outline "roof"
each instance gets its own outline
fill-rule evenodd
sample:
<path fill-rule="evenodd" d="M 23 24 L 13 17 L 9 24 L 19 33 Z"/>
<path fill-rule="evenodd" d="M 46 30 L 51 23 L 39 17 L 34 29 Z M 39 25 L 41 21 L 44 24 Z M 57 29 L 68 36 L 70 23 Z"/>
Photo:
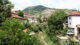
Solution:
<path fill-rule="evenodd" d="M 44 22 L 48 20 L 44 19 L 41 19 L 41 21 L 45 21 Z"/>
<path fill-rule="evenodd" d="M 11 11 L 12 15 L 11 17 L 14 18 L 18 19 L 25 20 L 23 17 L 19 16 L 13 11 Z"/>
<path fill-rule="evenodd" d="M 78 11 L 74 12 L 73 12 L 67 16 L 80 16 L 80 12 Z"/>
<path fill-rule="evenodd" d="M 16 14 L 15 11 L 11 11 L 12 14 Z"/>
<path fill-rule="evenodd" d="M 24 13 L 24 15 L 27 15 L 27 13 Z"/>
<path fill-rule="evenodd" d="M 31 18 L 34 17 L 30 15 L 28 16 L 27 17 L 27 18 Z"/>
<path fill-rule="evenodd" d="M 12 14 L 12 16 L 10 17 L 17 18 L 23 18 L 17 15 Z"/>

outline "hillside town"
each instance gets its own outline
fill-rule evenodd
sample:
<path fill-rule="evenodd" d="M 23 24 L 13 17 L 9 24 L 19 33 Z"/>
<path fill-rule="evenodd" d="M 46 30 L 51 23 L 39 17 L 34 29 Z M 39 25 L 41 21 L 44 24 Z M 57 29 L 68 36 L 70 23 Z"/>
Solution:
<path fill-rule="evenodd" d="M 14 8 L 17 6 L 13 3 L 16 3 L 11 1 L 12 0 L 0 0 L 0 45 L 80 45 L 80 11 L 76 9 L 69 9 L 65 8 L 67 9 L 52 8 L 46 6 L 40 5 L 33 6 L 24 8 L 22 11 L 21 9 L 19 10 L 18 8 Z M 26 2 L 24 0 L 22 1 Z M 20 6 L 19 4 L 18 6 Z"/>

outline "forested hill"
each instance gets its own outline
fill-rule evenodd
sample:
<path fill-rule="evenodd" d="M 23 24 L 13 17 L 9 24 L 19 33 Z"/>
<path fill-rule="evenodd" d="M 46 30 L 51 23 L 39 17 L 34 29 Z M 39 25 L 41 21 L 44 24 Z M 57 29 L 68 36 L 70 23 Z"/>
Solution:
<path fill-rule="evenodd" d="M 29 7 L 24 9 L 23 12 L 33 15 L 50 15 L 56 10 L 63 10 L 68 13 L 73 12 L 71 11 L 75 11 L 77 10 L 69 9 L 60 9 L 50 8 L 40 5 L 35 6 Z"/>
<path fill-rule="evenodd" d="M 24 9 L 23 12 L 29 13 L 32 14 L 39 13 L 45 10 L 46 9 L 48 8 L 41 5 L 37 5 L 39 6 L 35 6 L 29 7 Z"/>

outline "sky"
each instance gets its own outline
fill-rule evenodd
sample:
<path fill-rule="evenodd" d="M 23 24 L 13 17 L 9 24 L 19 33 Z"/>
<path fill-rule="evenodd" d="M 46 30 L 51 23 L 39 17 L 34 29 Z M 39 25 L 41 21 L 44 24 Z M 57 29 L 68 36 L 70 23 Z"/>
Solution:
<path fill-rule="evenodd" d="M 9 0 L 13 3 L 11 4 L 14 4 L 14 10 L 22 10 L 26 8 L 31 6 L 42 5 L 47 7 L 52 8 L 65 9 L 75 9 L 79 10 L 80 8 L 80 0 Z"/>

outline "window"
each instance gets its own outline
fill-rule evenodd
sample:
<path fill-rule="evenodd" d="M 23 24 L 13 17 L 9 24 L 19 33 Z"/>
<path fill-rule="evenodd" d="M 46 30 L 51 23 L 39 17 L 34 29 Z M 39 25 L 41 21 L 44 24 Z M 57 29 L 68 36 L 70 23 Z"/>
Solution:
<path fill-rule="evenodd" d="M 71 19 L 71 17 L 68 18 Z"/>
<path fill-rule="evenodd" d="M 70 26 L 72 22 L 71 21 L 71 15 L 69 18 L 69 24 Z"/>
<path fill-rule="evenodd" d="M 71 25 L 71 21 L 69 24 Z"/>

